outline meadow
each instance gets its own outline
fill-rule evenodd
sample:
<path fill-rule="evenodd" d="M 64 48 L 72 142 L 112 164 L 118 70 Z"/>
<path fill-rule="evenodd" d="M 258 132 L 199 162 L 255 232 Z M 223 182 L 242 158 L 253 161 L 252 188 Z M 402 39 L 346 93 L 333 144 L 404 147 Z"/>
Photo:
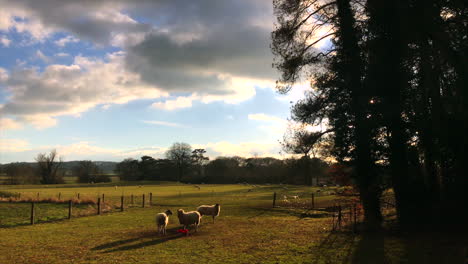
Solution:
<path fill-rule="evenodd" d="M 28 217 L 29 208 L 27 203 L 0 203 L 0 219 L 10 225 L 0 229 L 0 263 L 191 263 L 195 262 L 210 263 L 462 263 L 464 239 L 437 232 L 408 235 L 397 235 L 389 231 L 371 235 L 363 233 L 355 234 L 347 229 L 332 232 L 331 217 L 326 212 L 288 206 L 283 197 L 299 196 L 298 204 L 309 204 L 311 193 L 322 193 L 315 198 L 316 208 L 330 207 L 338 198 L 335 194 L 337 188 L 322 188 L 298 186 L 263 185 L 259 186 L 243 185 L 199 185 L 200 189 L 188 184 L 141 182 L 134 186 L 120 181 L 119 185 L 109 184 L 79 185 L 74 184 L 43 186 L 2 186 L 0 190 L 19 193 L 25 195 L 56 196 L 60 193 L 63 199 L 74 198 L 79 192 L 82 197 L 98 197 L 105 193 L 106 201 L 118 203 L 122 195 L 134 195 L 136 206 L 125 208 L 124 213 L 116 210 L 98 216 L 94 214 L 65 220 L 66 209 L 64 204 L 38 204 L 38 214 L 50 216 L 34 225 L 18 225 L 14 223 Z M 186 237 L 176 232 L 180 227 L 175 216 L 171 216 L 167 236 L 158 236 L 154 219 L 155 214 L 170 209 L 174 212 L 179 208 L 193 211 L 199 204 L 222 204 L 221 214 L 213 224 L 210 219 L 203 219 L 199 231 Z M 137 197 L 153 192 L 153 205 L 142 209 Z M 277 191 L 278 207 L 272 208 L 272 193 Z"/>

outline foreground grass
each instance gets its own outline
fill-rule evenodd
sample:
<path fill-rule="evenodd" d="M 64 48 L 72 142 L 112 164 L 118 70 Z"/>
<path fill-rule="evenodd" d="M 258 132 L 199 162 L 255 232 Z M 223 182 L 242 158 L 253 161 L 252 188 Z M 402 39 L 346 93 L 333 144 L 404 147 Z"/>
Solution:
<path fill-rule="evenodd" d="M 208 263 L 463 263 L 463 254 L 464 238 L 446 234 L 427 233 L 398 236 L 387 233 L 382 233 L 370 236 L 330 231 L 331 219 L 311 212 L 304 218 L 301 210 L 293 210 L 282 208 L 271 209 L 271 195 L 274 190 L 283 195 L 290 194 L 309 198 L 311 187 L 288 186 L 286 190 L 281 186 L 203 185 L 200 190 L 190 185 L 123 186 L 125 193 L 131 192 L 136 195 L 151 192 L 155 193 L 157 205 L 150 208 L 131 208 L 122 213 L 118 212 L 97 216 L 82 217 L 64 221 L 27 226 L 0 229 L 0 263 L 191 263 L 195 262 Z M 199 232 L 183 237 L 175 232 L 180 227 L 175 216 L 171 217 L 167 236 L 161 237 L 156 234 L 154 219 L 156 213 L 170 209 L 174 211 L 178 208 L 193 210 L 198 204 L 217 203 L 222 204 L 221 215 L 213 225 L 210 219 L 203 219 Z M 117 198 L 121 193 L 111 186 L 64 188 L 23 188 L 18 190 L 35 192 L 39 190 L 43 194 L 53 194 L 59 191 L 64 195 L 74 195 L 75 191 L 92 195 L 98 191 L 108 196 Z M 334 196 L 330 195 L 317 198 L 318 206 L 330 203 Z"/>

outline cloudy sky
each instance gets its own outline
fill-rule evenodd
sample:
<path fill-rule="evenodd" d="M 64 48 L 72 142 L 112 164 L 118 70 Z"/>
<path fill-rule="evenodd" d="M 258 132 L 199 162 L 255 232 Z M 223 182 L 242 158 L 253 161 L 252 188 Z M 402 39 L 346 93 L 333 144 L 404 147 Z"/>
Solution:
<path fill-rule="evenodd" d="M 100 1 L 90 0 L 65 1 L 61 0 L 0 0 L 0 116 L 0 163 L 15 161 L 32 161 L 38 153 L 56 149 L 65 160 L 85 159 L 118 161 L 128 157 L 137 158 L 145 154 L 160 158 L 173 142 L 186 142 L 197 148 L 206 148 L 212 158 L 219 155 L 264 156 L 277 156 L 280 149 L 278 142 L 285 129 L 291 103 L 301 97 L 305 88 L 300 87 L 287 95 L 276 94 L 273 85 L 279 74 L 271 67 L 273 58 L 269 46 L 274 20 L 271 0 L 239 0 L 233 1 L 203 0 L 199 1 L 169 0 Z"/>

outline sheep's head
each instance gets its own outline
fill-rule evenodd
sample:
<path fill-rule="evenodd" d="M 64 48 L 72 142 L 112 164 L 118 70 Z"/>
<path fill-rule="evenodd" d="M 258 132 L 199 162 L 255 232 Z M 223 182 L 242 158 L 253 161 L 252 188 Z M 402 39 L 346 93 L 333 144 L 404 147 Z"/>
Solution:
<path fill-rule="evenodd" d="M 167 214 L 165 215 L 172 215 L 173 214 L 171 210 L 167 210 L 165 213 Z"/>
<path fill-rule="evenodd" d="M 177 212 L 179 217 L 180 217 L 184 214 L 184 210 L 182 209 L 178 209 L 178 211 Z"/>
<path fill-rule="evenodd" d="M 178 216 L 179 222 L 180 224 L 184 224 L 183 218 L 184 210 L 182 209 L 178 209 L 177 214 L 178 212 Z"/>

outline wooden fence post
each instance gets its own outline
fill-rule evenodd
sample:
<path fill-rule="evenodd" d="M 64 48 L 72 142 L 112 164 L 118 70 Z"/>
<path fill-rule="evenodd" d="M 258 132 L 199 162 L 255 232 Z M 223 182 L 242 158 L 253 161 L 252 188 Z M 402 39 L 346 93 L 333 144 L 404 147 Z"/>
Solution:
<path fill-rule="evenodd" d="M 102 197 L 102 203 L 105 203 L 105 195 L 103 192 Z"/>
<path fill-rule="evenodd" d="M 31 225 L 34 225 L 35 221 L 35 206 L 34 202 L 31 202 L 31 212 L 30 221 Z"/>
<path fill-rule="evenodd" d="M 80 200 L 80 193 L 77 194 L 77 199 Z"/>
<path fill-rule="evenodd" d="M 313 192 L 311 195 L 311 199 L 312 209 L 316 208 L 315 207 L 315 198 Z"/>
<path fill-rule="evenodd" d="M 134 196 L 135 195 L 131 194 L 131 205 L 135 204 L 134 203 Z"/>
<path fill-rule="evenodd" d="M 153 196 L 151 191 L 149 194 L 149 205 L 152 206 L 152 200 Z"/>
<path fill-rule="evenodd" d="M 143 194 L 142 197 L 142 208 L 146 207 L 145 206 L 145 194 Z"/>
<path fill-rule="evenodd" d="M 274 192 L 273 197 L 273 209 L 275 207 L 276 201 L 276 192 Z"/>
<path fill-rule="evenodd" d="M 124 210 L 124 197 L 122 194 L 121 199 L 121 212 L 125 211 Z"/>
<path fill-rule="evenodd" d="M 71 219 L 72 215 L 72 200 L 70 199 L 68 203 L 68 219 Z"/>
<path fill-rule="evenodd" d="M 37 200 L 39 200 L 39 191 L 37 194 Z"/>
<path fill-rule="evenodd" d="M 353 205 L 354 217 L 354 222 L 353 229 L 355 233 L 357 230 L 357 208 L 356 204 Z"/>
<path fill-rule="evenodd" d="M 332 230 L 335 230 L 335 214 L 336 206 L 337 205 L 333 204 L 332 211 L 333 212 L 332 215 Z"/>
<path fill-rule="evenodd" d="M 59 192 L 58 196 L 58 200 L 61 200 L 61 192 Z"/>
<path fill-rule="evenodd" d="M 101 200 L 99 197 L 97 201 L 97 205 L 98 215 L 102 214 L 101 213 Z"/>
<path fill-rule="evenodd" d="M 341 228 L 342 216 L 342 208 L 340 203 L 338 206 L 338 227 Z"/>

